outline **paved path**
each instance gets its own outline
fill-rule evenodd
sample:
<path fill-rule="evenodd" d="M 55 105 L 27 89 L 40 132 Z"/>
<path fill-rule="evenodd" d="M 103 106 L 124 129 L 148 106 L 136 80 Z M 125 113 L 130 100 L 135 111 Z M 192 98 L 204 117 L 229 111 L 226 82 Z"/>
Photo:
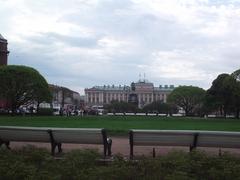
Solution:
<path fill-rule="evenodd" d="M 112 137 L 113 144 L 112 145 L 112 151 L 113 155 L 120 154 L 127 157 L 129 154 L 130 149 L 129 148 L 129 141 L 127 137 Z M 100 152 L 103 152 L 103 146 L 101 145 L 89 145 L 83 144 L 85 145 L 73 144 L 62 144 L 63 152 L 68 152 L 74 149 L 83 149 L 81 148 L 87 149 L 91 148 L 95 149 L 99 149 Z M 28 144 L 35 145 L 33 146 L 39 147 L 46 148 L 50 150 L 52 148 L 51 147 L 50 143 L 38 143 L 18 142 L 14 142 L 10 143 L 10 148 L 20 148 Z M 186 152 L 190 151 L 188 147 L 155 147 L 156 153 L 156 155 L 163 155 L 173 150 L 181 150 Z M 134 149 L 134 155 L 142 155 L 151 156 L 153 147 L 139 146 L 135 146 Z M 218 148 L 198 148 L 198 149 L 204 150 L 210 153 L 216 154 L 220 151 L 219 150 Z M 240 155 L 240 150 L 238 149 L 222 149 L 222 153 L 224 151 L 228 151 L 232 153 Z"/>

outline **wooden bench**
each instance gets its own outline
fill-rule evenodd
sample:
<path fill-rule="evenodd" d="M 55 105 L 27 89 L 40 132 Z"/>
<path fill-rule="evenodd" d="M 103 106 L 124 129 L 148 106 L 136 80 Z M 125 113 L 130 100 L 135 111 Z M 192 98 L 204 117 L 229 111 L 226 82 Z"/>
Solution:
<path fill-rule="evenodd" d="M 10 141 L 21 142 L 43 142 L 51 144 L 51 152 L 54 156 L 56 147 L 58 147 L 58 151 L 61 152 L 63 148 L 61 147 L 62 143 L 88 144 L 96 144 L 103 145 L 104 152 L 104 156 L 111 155 L 111 139 L 107 138 L 107 134 L 105 129 L 82 128 L 58 128 L 36 127 L 25 127 L 5 126 L 0 126 L 0 146 L 4 144 L 10 149 Z"/>
<path fill-rule="evenodd" d="M 133 158 L 134 152 L 134 146 L 188 146 L 191 152 L 195 147 L 206 147 L 229 148 L 240 148 L 240 132 L 235 132 L 213 131 L 201 131 L 167 130 L 130 130 L 129 132 L 130 154 L 130 158 Z"/>

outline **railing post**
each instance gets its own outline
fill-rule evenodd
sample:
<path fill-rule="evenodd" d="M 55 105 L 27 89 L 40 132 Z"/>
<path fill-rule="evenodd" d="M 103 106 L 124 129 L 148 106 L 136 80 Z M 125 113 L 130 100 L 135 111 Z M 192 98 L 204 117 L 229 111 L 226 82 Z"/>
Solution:
<path fill-rule="evenodd" d="M 152 153 L 154 159 L 156 156 L 156 152 L 154 147 L 153 150 L 153 155 Z"/>
<path fill-rule="evenodd" d="M 10 143 L 11 142 L 7 141 L 0 140 L 0 146 L 1 148 L 2 144 L 6 144 L 4 145 L 8 148 L 6 149 L 12 149 L 10 147 Z"/>
<path fill-rule="evenodd" d="M 108 156 L 111 156 L 112 152 L 111 151 L 112 143 L 112 139 L 108 138 L 107 139 L 108 147 L 107 145 L 108 149 Z"/>
<path fill-rule="evenodd" d="M 194 145 L 190 146 L 190 152 L 194 149 L 196 148 L 199 134 L 198 133 L 194 133 L 194 137 L 193 144 Z"/>
<path fill-rule="evenodd" d="M 62 152 L 61 143 L 56 143 L 54 139 L 53 134 L 51 129 L 48 129 L 47 131 L 50 137 L 51 145 L 51 153 L 54 157 L 55 153 L 56 146 L 58 146 L 58 151 L 59 153 Z"/>
<path fill-rule="evenodd" d="M 104 157 L 106 157 L 107 153 L 108 144 L 107 139 L 106 130 L 104 129 L 101 130 L 103 139 L 104 153 Z"/>
<path fill-rule="evenodd" d="M 130 151 L 130 159 L 133 159 L 133 132 L 131 129 L 129 132 L 129 137 Z"/>

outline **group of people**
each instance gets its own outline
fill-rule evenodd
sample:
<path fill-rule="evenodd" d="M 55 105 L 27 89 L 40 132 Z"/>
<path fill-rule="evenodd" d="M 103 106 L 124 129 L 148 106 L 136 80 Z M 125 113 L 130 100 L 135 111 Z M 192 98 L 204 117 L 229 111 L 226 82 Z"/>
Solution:
<path fill-rule="evenodd" d="M 62 116 L 82 116 L 84 112 L 83 110 L 79 110 L 75 109 L 75 110 L 68 108 L 60 108 L 59 115 Z"/>

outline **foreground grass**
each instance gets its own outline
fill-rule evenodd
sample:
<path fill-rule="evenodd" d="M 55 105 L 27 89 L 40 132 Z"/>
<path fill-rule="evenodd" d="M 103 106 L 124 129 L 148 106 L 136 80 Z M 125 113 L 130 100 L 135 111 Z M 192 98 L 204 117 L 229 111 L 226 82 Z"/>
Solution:
<path fill-rule="evenodd" d="M 109 164 L 98 163 L 101 157 L 97 151 L 89 150 L 75 150 L 64 155 L 62 159 L 55 159 L 44 149 L 39 149 L 29 146 L 22 149 L 10 151 L 3 149 L 0 150 L 0 179 L 21 179 L 36 180 L 40 179 L 51 180 L 60 179 L 65 180 L 76 180 L 80 179 L 83 180 L 87 179 L 92 180 L 122 180 L 120 179 L 129 180 L 138 179 L 151 180 L 155 179 L 170 180 L 181 179 L 188 180 L 197 180 L 214 179 L 218 180 L 235 179 L 239 179 L 240 175 L 240 158 L 225 154 L 221 157 L 215 156 L 210 156 L 202 152 L 194 151 L 190 153 L 178 152 L 172 152 L 165 156 L 158 157 L 154 159 L 143 157 L 137 161 L 133 161 L 125 160 L 120 156 L 113 157 L 113 161 Z"/>
<path fill-rule="evenodd" d="M 74 117 L 46 116 L 38 116 L 40 117 L 32 116 L 28 116 L 22 117 L 20 116 L 12 117 L 0 116 L 0 126 L 20 126 L 43 127 L 58 127 L 81 128 L 104 128 L 110 131 L 111 135 L 127 135 L 128 129 L 161 129 L 165 130 L 169 129 L 176 130 L 202 130 L 225 131 L 240 131 L 240 120 L 236 119 L 211 119 L 197 118 L 175 117 L 163 117 L 127 116 L 96 116 Z"/>

